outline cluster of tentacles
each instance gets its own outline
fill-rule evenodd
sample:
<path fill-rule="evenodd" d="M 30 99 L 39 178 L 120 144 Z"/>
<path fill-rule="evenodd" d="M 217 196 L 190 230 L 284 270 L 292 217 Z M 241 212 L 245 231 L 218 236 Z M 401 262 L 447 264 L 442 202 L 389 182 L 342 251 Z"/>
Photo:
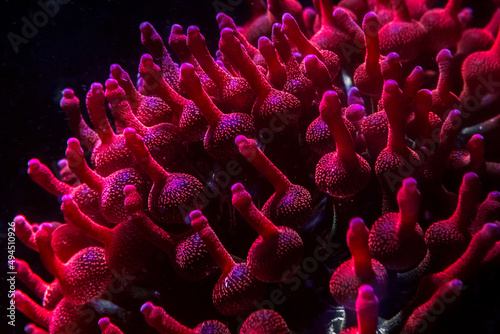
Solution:
<path fill-rule="evenodd" d="M 60 199 L 65 222 L 31 223 L 21 214 L 15 218 L 17 237 L 37 253 L 54 280 L 48 283 L 32 272 L 27 262 L 16 260 L 17 276 L 33 293 L 15 292 L 16 307 L 37 323 L 26 326 L 27 333 L 146 333 L 288 333 L 292 331 L 360 333 L 420 333 L 440 324 L 436 317 L 459 301 L 464 281 L 500 264 L 500 164 L 491 153 L 500 148 L 489 139 L 498 130 L 500 99 L 500 11 L 495 12 L 484 29 L 468 26 L 474 14 L 458 0 L 449 0 L 444 8 L 433 8 L 433 0 L 341 0 L 336 7 L 327 0 L 314 0 L 315 8 L 305 8 L 296 0 L 251 1 L 252 17 L 240 28 L 225 13 L 217 16 L 220 32 L 219 51 L 210 53 L 199 27 L 173 25 L 167 43 L 182 64 L 175 64 L 160 35 L 147 21 L 140 26 L 142 43 L 149 53 L 141 56 L 137 86 L 121 65 L 113 64 L 106 84 L 93 83 L 85 99 L 92 126 L 84 120 L 79 100 L 71 89 L 64 89 L 61 104 L 76 138 L 68 139 L 65 159 L 60 161 L 60 179 L 38 159 L 29 160 L 28 174 L 35 182 Z M 319 320 L 330 309 L 331 320 Z"/>

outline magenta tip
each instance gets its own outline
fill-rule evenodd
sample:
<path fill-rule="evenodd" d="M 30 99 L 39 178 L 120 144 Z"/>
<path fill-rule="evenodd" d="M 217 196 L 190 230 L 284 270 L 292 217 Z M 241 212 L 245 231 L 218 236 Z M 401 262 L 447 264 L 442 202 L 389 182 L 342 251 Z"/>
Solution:
<path fill-rule="evenodd" d="M 91 87 L 91 91 L 95 93 L 101 93 L 103 89 L 103 88 L 102 84 L 98 83 L 99 82 L 95 82 L 93 83 L 92 83 Z"/>
<path fill-rule="evenodd" d="M 148 302 L 144 303 L 141 307 L 140 312 L 144 314 L 149 313 L 150 313 L 153 308 L 153 304 L 151 302 Z"/>
<path fill-rule="evenodd" d="M 101 318 L 98 322 L 98 324 L 101 328 L 103 330 L 107 328 L 110 324 L 110 319 L 106 317 L 105 318 Z"/>
<path fill-rule="evenodd" d="M 24 327 L 24 329 L 25 333 L 30 334 L 34 332 L 35 328 L 36 327 L 32 324 L 29 324 Z"/>
<path fill-rule="evenodd" d="M 350 229 L 358 229 L 362 227 L 364 228 L 365 226 L 365 224 L 362 218 L 358 217 L 354 217 L 356 218 L 351 219 L 350 224 L 349 222 Z"/>
<path fill-rule="evenodd" d="M 360 287 L 358 291 L 359 294 L 362 299 L 372 299 L 376 296 L 375 295 L 373 288 L 369 285 L 364 285 Z"/>
<path fill-rule="evenodd" d="M 244 184 L 239 183 L 235 183 L 231 188 L 231 190 L 233 194 L 237 192 L 244 191 L 245 191 L 245 189 L 243 185 Z"/>
<path fill-rule="evenodd" d="M 203 215 L 201 211 L 199 210 L 193 210 L 195 211 L 190 212 L 189 216 L 191 220 L 193 220 L 199 218 Z"/>
<path fill-rule="evenodd" d="M 390 93 L 396 93 L 399 88 L 397 82 L 391 79 L 390 79 L 386 81 L 385 81 L 383 89 L 387 92 Z"/>
<path fill-rule="evenodd" d="M 136 187 L 133 185 L 126 185 L 123 190 L 125 195 L 128 196 L 136 192 L 137 192 Z"/>
<path fill-rule="evenodd" d="M 67 88 L 63 90 L 62 94 L 64 98 L 69 99 L 73 98 L 74 96 L 74 91 L 72 89 L 68 88 Z"/>
<path fill-rule="evenodd" d="M 181 66 L 181 76 L 187 75 L 190 76 L 194 76 L 195 74 L 194 70 L 194 66 L 192 64 L 188 63 L 183 63 Z"/>
<path fill-rule="evenodd" d="M 150 33 L 153 31 L 153 27 L 149 22 L 145 21 L 140 24 L 140 29 L 143 34 Z"/>
<path fill-rule="evenodd" d="M 438 54 L 436 58 L 437 63 L 448 60 L 452 58 L 452 54 L 451 54 L 450 50 L 446 49 L 442 49 Z"/>
<path fill-rule="evenodd" d="M 248 138 L 246 136 L 242 135 L 238 135 L 235 139 L 235 144 L 238 145 L 242 145 L 248 143 Z"/>
<path fill-rule="evenodd" d="M 69 195 L 63 195 L 62 200 L 65 203 L 71 202 L 72 201 L 72 197 Z"/>

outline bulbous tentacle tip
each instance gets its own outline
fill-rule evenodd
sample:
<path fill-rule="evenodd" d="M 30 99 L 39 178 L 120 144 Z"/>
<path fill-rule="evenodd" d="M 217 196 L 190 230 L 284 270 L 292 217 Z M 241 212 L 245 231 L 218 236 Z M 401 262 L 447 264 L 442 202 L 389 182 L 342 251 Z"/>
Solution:
<path fill-rule="evenodd" d="M 278 22 L 272 25 L 272 34 L 275 35 L 276 33 L 276 31 L 281 31 L 282 27 L 282 24 Z"/>
<path fill-rule="evenodd" d="M 246 191 L 243 185 L 244 184 L 239 183 L 235 183 L 231 188 L 232 193 L 234 194 L 240 192 Z"/>
<path fill-rule="evenodd" d="M 17 226 L 22 225 L 26 225 L 28 224 L 25 217 L 22 215 L 16 215 L 14 218 L 14 224 Z"/>
<path fill-rule="evenodd" d="M 399 87 L 396 81 L 391 79 L 388 80 L 384 82 L 384 91 L 391 94 L 395 94 L 398 92 L 399 88 Z"/>
<path fill-rule="evenodd" d="M 191 212 L 190 212 L 189 216 L 191 225 L 195 230 L 199 231 L 208 226 L 208 221 L 207 219 L 200 210 L 195 210 Z"/>
<path fill-rule="evenodd" d="M 376 297 L 373 288 L 369 285 L 363 285 L 359 288 L 358 293 L 359 297 L 362 299 L 371 301 L 372 300 L 376 299 Z"/>
<path fill-rule="evenodd" d="M 78 167 L 83 161 L 84 154 L 79 141 L 75 138 L 70 138 L 67 142 L 67 148 L 65 152 L 65 155 L 69 163 L 70 167 Z"/>
<path fill-rule="evenodd" d="M 17 304 L 17 302 L 22 302 L 24 298 L 24 295 L 21 290 L 15 290 L 14 293 L 14 298 Z"/>
<path fill-rule="evenodd" d="M 373 32 L 377 33 L 380 28 L 380 23 L 379 25 L 378 17 L 376 13 L 372 11 L 366 13 L 363 19 L 362 25 L 362 29 L 366 32 Z"/>
<path fill-rule="evenodd" d="M 110 324 L 110 319 L 106 317 L 104 318 L 99 319 L 98 323 L 99 327 L 100 325 L 101 331 L 107 330 L 106 329 Z"/>
<path fill-rule="evenodd" d="M 403 186 L 406 191 L 415 191 L 417 188 L 417 181 L 413 178 L 407 178 L 403 180 Z"/>
<path fill-rule="evenodd" d="M 200 28 L 199 27 L 195 25 L 192 25 L 187 28 L 187 32 L 188 38 L 191 37 L 197 36 L 201 34 L 200 32 Z"/>
<path fill-rule="evenodd" d="M 306 72 L 310 72 L 310 71 L 318 66 L 319 59 L 318 59 L 316 55 L 312 54 L 308 54 L 304 59 L 304 63 L 306 70 Z"/>
<path fill-rule="evenodd" d="M 492 235 L 491 236 L 498 241 L 500 238 L 500 224 L 498 221 L 494 223 L 488 223 L 484 224 L 480 231 L 477 233 L 479 234 L 488 236 Z"/>
<path fill-rule="evenodd" d="M 39 160 L 37 159 L 30 159 L 28 163 L 28 174 L 31 174 L 36 172 L 39 170 L 40 166 L 41 165 Z"/>
<path fill-rule="evenodd" d="M 220 36 L 221 34 L 221 39 L 223 39 L 226 43 L 228 42 L 235 41 L 234 31 L 230 28 L 223 28 L 221 31 Z"/>
<path fill-rule="evenodd" d="M 228 27 L 232 29 L 236 29 L 235 23 L 234 22 L 232 18 L 226 14 L 221 12 L 216 15 L 216 20 L 220 29 L 222 29 Z"/>
<path fill-rule="evenodd" d="M 463 286 L 463 282 L 460 280 L 458 279 L 454 279 L 448 283 L 450 288 L 453 292 L 457 293 L 457 294 L 462 291 Z"/>
<path fill-rule="evenodd" d="M 136 137 L 137 133 L 135 129 L 131 127 L 128 127 L 124 129 L 123 133 L 127 140 L 128 139 L 134 139 Z"/>
<path fill-rule="evenodd" d="M 273 45 L 270 39 L 265 36 L 261 36 L 258 40 L 258 46 L 259 50 L 262 49 L 268 49 L 272 47 L 273 47 Z"/>
<path fill-rule="evenodd" d="M 145 302 L 141 307 L 140 312 L 144 315 L 148 317 L 152 310 L 153 310 L 154 306 L 151 302 Z"/>
<path fill-rule="evenodd" d="M 362 218 L 358 217 L 352 218 L 349 224 L 349 229 L 353 232 L 362 231 L 366 230 L 366 226 Z"/>
<path fill-rule="evenodd" d="M 286 25 L 287 24 L 296 24 L 296 22 L 292 15 L 289 13 L 284 13 L 282 16 L 282 23 Z"/>
<path fill-rule="evenodd" d="M 320 114 L 324 122 L 328 124 L 331 117 L 341 109 L 340 101 L 338 95 L 335 91 L 326 91 L 323 95 L 320 105 L 319 110 L 320 110 Z"/>
<path fill-rule="evenodd" d="M 152 68 L 154 67 L 154 63 L 153 58 L 150 54 L 146 53 L 141 56 L 140 64 L 146 68 Z"/>
<path fill-rule="evenodd" d="M 203 215 L 201 211 L 199 210 L 195 210 L 191 212 L 190 212 L 189 216 L 191 220 L 193 220 L 201 218 Z"/>
<path fill-rule="evenodd" d="M 92 83 L 90 92 L 94 94 L 99 94 L 103 93 L 103 87 L 101 83 L 95 82 L 93 83 Z"/>
<path fill-rule="evenodd" d="M 232 203 L 235 207 L 240 208 L 243 206 L 249 205 L 252 201 L 251 196 L 246 190 L 242 183 L 236 183 L 231 187 L 232 195 L 233 193 L 232 199 Z"/>
<path fill-rule="evenodd" d="M 106 80 L 105 85 L 107 91 L 112 91 L 118 89 L 119 86 L 117 80 L 114 79 L 114 78 L 110 78 Z"/>
<path fill-rule="evenodd" d="M 125 196 L 124 204 L 125 208 L 129 214 L 132 214 L 143 211 L 143 205 L 141 196 L 134 185 L 126 185 L 123 190 L 123 192 Z"/>
<path fill-rule="evenodd" d="M 499 201 L 500 203 L 500 191 L 491 191 L 488 195 L 488 200 L 497 201 Z"/>
<path fill-rule="evenodd" d="M 123 68 L 118 64 L 113 64 L 110 66 L 110 70 L 111 78 L 112 78 L 116 80 L 121 79 L 124 72 Z"/>
<path fill-rule="evenodd" d="M 193 76 L 197 76 L 195 72 L 194 67 L 192 64 L 188 63 L 183 63 L 181 66 L 180 73 L 181 71 L 181 80 L 185 79 L 189 79 L 195 77 Z"/>
<path fill-rule="evenodd" d="M 417 103 L 425 104 L 427 107 L 429 104 L 429 102 L 432 106 L 432 92 L 428 89 L 420 89 L 415 96 L 414 99 Z"/>
<path fill-rule="evenodd" d="M 399 54 L 395 52 L 391 52 L 386 56 L 385 61 L 388 62 L 390 64 L 392 63 L 399 62 L 400 58 Z"/>
<path fill-rule="evenodd" d="M 235 144 L 239 146 L 256 144 L 254 140 L 248 139 L 246 136 L 242 135 L 237 135 L 235 139 Z"/>
<path fill-rule="evenodd" d="M 480 180 L 477 174 L 473 172 L 469 172 L 465 174 L 464 174 L 462 182 L 463 185 L 467 186 L 471 186 L 476 183 L 479 183 L 480 181 Z"/>
<path fill-rule="evenodd" d="M 345 115 L 348 120 L 352 122 L 357 122 L 361 121 L 365 116 L 366 118 L 366 111 L 364 106 L 356 103 L 352 104 L 350 104 L 345 110 Z"/>
<path fill-rule="evenodd" d="M 67 99 L 71 99 L 75 97 L 74 92 L 73 90 L 69 88 L 65 88 L 62 93 L 63 97 L 63 98 Z"/>
<path fill-rule="evenodd" d="M 73 199 L 70 195 L 63 195 L 62 200 L 63 204 L 65 205 L 69 205 L 74 204 Z"/>
<path fill-rule="evenodd" d="M 26 334 L 30 334 L 34 333 L 34 332 L 36 328 L 33 324 L 29 324 L 24 327 L 24 330 Z"/>
<path fill-rule="evenodd" d="M 451 51 L 447 49 L 442 49 L 438 54 L 436 58 L 436 61 L 439 63 L 450 61 L 451 61 L 453 57 Z"/>
<path fill-rule="evenodd" d="M 452 109 L 454 110 L 451 110 L 447 117 L 448 118 L 453 121 L 458 121 L 458 118 L 461 117 L 461 113 L 460 110 L 456 109 Z"/>
<path fill-rule="evenodd" d="M 64 158 L 62 159 L 60 159 L 57 164 L 59 169 L 62 169 L 67 167 L 68 165 L 68 160 Z"/>
<path fill-rule="evenodd" d="M 145 21 L 140 24 L 140 31 L 145 35 L 149 35 L 153 33 L 154 29 L 152 25 L 149 22 Z"/>
<path fill-rule="evenodd" d="M 133 185 L 126 185 L 124 188 L 124 195 L 127 196 L 132 196 L 137 193 L 137 190 L 135 186 Z"/>
<path fill-rule="evenodd" d="M 344 12 L 345 14 L 345 11 L 340 7 L 335 7 L 332 13 L 333 17 L 335 18 L 336 16 L 343 15 Z"/>
<path fill-rule="evenodd" d="M 68 149 L 70 149 L 76 151 L 75 153 L 79 153 L 83 154 L 83 150 L 82 149 L 79 140 L 76 138 L 72 137 L 67 140 L 67 145 Z"/>
<path fill-rule="evenodd" d="M 174 24 L 173 26 L 172 24 L 171 30 L 171 34 L 183 34 L 183 30 L 182 26 L 178 24 Z"/>

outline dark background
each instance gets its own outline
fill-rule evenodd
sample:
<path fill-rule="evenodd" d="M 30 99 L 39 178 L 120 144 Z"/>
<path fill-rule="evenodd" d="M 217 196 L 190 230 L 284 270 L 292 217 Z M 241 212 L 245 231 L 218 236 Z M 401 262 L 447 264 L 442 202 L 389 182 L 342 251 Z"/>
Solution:
<path fill-rule="evenodd" d="M 201 1 L 72 1 L 59 7 L 59 12 L 51 18 L 45 26 L 38 28 L 38 33 L 25 44 L 19 45 L 19 52 L 15 53 L 7 38 L 9 32 L 21 35 L 23 16 L 30 20 L 41 8 L 36 1 L 1 1 L 0 6 L 1 43 L 0 100 L 0 232 L 4 232 L 6 223 L 12 221 L 15 215 L 23 214 L 32 222 L 61 220 L 57 198 L 48 194 L 31 180 L 26 173 L 28 159 L 35 158 L 54 169 L 58 160 L 63 157 L 67 138 L 72 136 L 59 105 L 62 90 L 68 87 L 73 89 L 81 101 L 85 101 L 85 95 L 92 82 L 104 83 L 109 75 L 109 66 L 113 63 L 118 63 L 133 76 L 137 73 L 137 66 L 141 55 L 146 51 L 140 43 L 139 23 L 147 20 L 153 24 L 166 41 L 172 24 L 177 23 L 186 28 L 193 23 L 200 26 L 212 51 L 216 50 L 218 31 L 215 19 L 216 11 L 211 0 Z M 494 10 L 487 1 L 469 0 L 465 4 L 475 8 L 475 20 L 479 23 Z M 240 5 L 227 12 L 241 25 L 250 12 L 242 0 Z M 36 258 L 37 254 L 18 243 L 15 255 L 21 259 Z M 3 266 L 6 261 L 5 238 L 1 236 L 2 249 L 1 256 L 2 270 L 0 276 L 3 285 L 6 271 Z M 21 332 L 27 318 L 17 311 L 16 331 Z M 48 279 L 47 274 L 36 260 L 32 264 L 33 270 Z M 0 303 L 3 315 L 7 299 L 4 292 L 8 289 L 2 286 Z M 8 322 L 4 317 L 0 329 Z M 226 3 L 238 1 L 222 1 Z"/>

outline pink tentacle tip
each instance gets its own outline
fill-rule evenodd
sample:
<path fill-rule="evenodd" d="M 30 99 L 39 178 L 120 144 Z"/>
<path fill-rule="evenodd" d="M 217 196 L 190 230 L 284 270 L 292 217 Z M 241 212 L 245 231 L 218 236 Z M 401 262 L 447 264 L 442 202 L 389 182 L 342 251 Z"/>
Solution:
<path fill-rule="evenodd" d="M 195 210 L 191 212 L 190 212 L 189 216 L 191 220 L 195 220 L 201 218 L 203 215 L 201 211 L 199 210 Z"/>
<path fill-rule="evenodd" d="M 69 138 L 67 142 L 67 150 L 69 150 L 73 151 L 73 153 L 81 155 L 83 155 L 83 151 L 80 144 L 79 140 L 76 138 Z"/>
<path fill-rule="evenodd" d="M 361 233 L 366 232 L 367 228 L 362 218 L 357 217 L 352 219 L 351 220 L 349 224 L 349 230 L 348 234 L 353 235 L 353 236 L 358 235 Z"/>
<path fill-rule="evenodd" d="M 396 94 L 398 91 L 399 87 L 396 81 L 389 79 L 384 84 L 384 91 L 391 94 Z"/>
<path fill-rule="evenodd" d="M 452 291 L 457 294 L 461 292 L 463 287 L 463 283 L 461 280 L 455 279 L 448 283 Z"/>
<path fill-rule="evenodd" d="M 101 318 L 98 322 L 98 324 L 103 332 L 110 324 L 110 319 L 106 317 L 105 318 Z"/>
<path fill-rule="evenodd" d="M 62 199 L 63 203 L 67 205 L 68 204 L 73 204 L 73 200 L 71 196 L 69 195 L 63 195 Z"/>
<path fill-rule="evenodd" d="M 254 151 L 259 149 L 256 141 L 252 139 L 250 139 L 243 135 L 238 135 L 235 139 L 235 144 L 238 146 L 240 153 L 244 155 L 247 159 L 251 159 Z"/>
<path fill-rule="evenodd" d="M 119 86 L 117 80 L 110 78 L 111 79 L 107 79 L 105 83 L 106 90 L 114 90 L 118 89 Z"/>
<path fill-rule="evenodd" d="M 40 167 L 40 161 L 37 159 L 30 159 L 28 163 L 28 174 L 34 173 L 37 172 Z"/>
<path fill-rule="evenodd" d="M 417 181 L 413 178 L 407 178 L 403 180 L 403 186 L 405 190 L 413 192 L 414 191 L 417 189 Z"/>
<path fill-rule="evenodd" d="M 358 293 L 360 297 L 362 300 L 371 301 L 377 299 L 377 298 L 372 287 L 369 285 L 364 285 L 359 288 Z"/>
<path fill-rule="evenodd" d="M 150 302 L 145 302 L 141 307 L 140 312 L 144 314 L 145 316 L 149 316 L 154 307 L 154 305 Z"/>
<path fill-rule="evenodd" d="M 113 63 L 115 64 L 110 65 L 110 71 L 113 72 L 121 72 L 122 70 L 121 66 L 119 64 Z"/>
<path fill-rule="evenodd" d="M 146 53 L 141 56 L 141 61 L 140 61 L 142 65 L 148 69 L 152 69 L 154 66 L 155 65 L 153 59 L 151 55 Z"/>
<path fill-rule="evenodd" d="M 132 196 L 137 193 L 137 190 L 135 186 L 133 185 L 126 185 L 124 188 L 124 195 L 127 196 Z"/>
<path fill-rule="evenodd" d="M 62 93 L 63 97 L 63 98 L 70 99 L 74 98 L 75 94 L 74 96 L 74 91 L 71 89 L 67 88 L 65 89 L 64 89 Z"/>
<path fill-rule="evenodd" d="M 14 223 L 17 225 L 28 225 L 26 221 L 26 218 L 22 215 L 16 215 L 14 218 Z"/>
<path fill-rule="evenodd" d="M 223 28 L 220 33 L 221 37 L 225 43 L 233 43 L 237 42 L 234 32 L 231 28 Z"/>
<path fill-rule="evenodd" d="M 152 25 L 149 22 L 145 21 L 140 24 L 140 31 L 145 35 L 150 35 L 152 34 L 154 30 Z"/>
<path fill-rule="evenodd" d="M 180 70 L 181 72 L 181 80 L 186 79 L 192 79 L 197 76 L 195 72 L 194 67 L 192 64 L 188 63 L 183 63 Z"/>
<path fill-rule="evenodd" d="M 24 327 L 24 330 L 26 334 L 30 334 L 34 332 L 36 328 L 33 324 L 29 324 Z"/>
<path fill-rule="evenodd" d="M 102 94 L 103 92 L 103 87 L 101 83 L 95 82 L 96 83 L 92 83 L 91 88 L 91 93 L 96 94 Z"/>
<path fill-rule="evenodd" d="M 233 194 L 241 192 L 246 192 L 245 188 L 244 188 L 243 184 L 239 183 L 234 184 L 231 188 L 231 190 Z"/>

